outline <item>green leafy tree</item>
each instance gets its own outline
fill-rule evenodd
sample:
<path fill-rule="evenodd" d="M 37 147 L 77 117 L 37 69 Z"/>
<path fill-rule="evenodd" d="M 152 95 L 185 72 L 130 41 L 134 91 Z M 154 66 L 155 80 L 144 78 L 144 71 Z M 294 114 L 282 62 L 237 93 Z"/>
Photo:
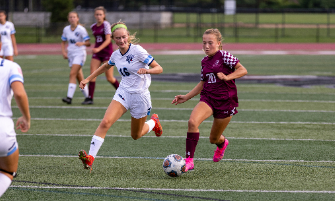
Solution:
<path fill-rule="evenodd" d="M 47 11 L 51 12 L 51 16 L 50 21 L 52 23 L 63 22 L 67 22 L 67 17 L 69 12 L 73 10 L 74 6 L 73 0 L 42 0 L 42 3 L 44 7 Z"/>

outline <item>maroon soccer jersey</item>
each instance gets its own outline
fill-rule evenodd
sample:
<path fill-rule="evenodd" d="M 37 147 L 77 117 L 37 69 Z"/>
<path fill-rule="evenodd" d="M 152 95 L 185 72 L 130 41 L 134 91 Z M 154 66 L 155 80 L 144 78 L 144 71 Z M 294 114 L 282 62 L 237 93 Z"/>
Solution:
<path fill-rule="evenodd" d="M 209 96 L 213 99 L 220 100 L 224 100 L 231 101 L 230 105 L 234 107 L 238 107 L 237 88 L 236 90 L 235 80 L 225 81 L 221 80 L 217 77 L 217 73 L 221 72 L 226 75 L 232 74 L 235 70 L 234 66 L 235 67 L 239 60 L 228 52 L 221 50 L 211 57 L 205 56 L 201 62 L 202 69 L 201 72 L 201 81 L 204 81 L 203 89 L 201 95 Z"/>
<path fill-rule="evenodd" d="M 95 38 L 95 48 L 100 46 L 104 41 L 105 43 L 106 36 L 107 34 L 111 34 L 111 26 L 109 22 L 105 21 L 99 27 L 95 22 L 92 26 L 91 24 L 91 29 Z M 103 56 L 107 54 L 109 57 L 113 52 L 112 42 L 109 45 L 99 52 L 95 54 L 99 55 L 97 56 Z"/>

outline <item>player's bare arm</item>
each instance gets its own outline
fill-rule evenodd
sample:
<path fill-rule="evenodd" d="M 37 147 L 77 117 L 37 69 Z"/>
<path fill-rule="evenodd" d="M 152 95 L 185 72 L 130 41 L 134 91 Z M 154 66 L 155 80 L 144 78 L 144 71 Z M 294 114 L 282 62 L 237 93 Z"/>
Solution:
<path fill-rule="evenodd" d="M 85 79 L 80 82 L 79 88 L 83 89 L 88 82 L 94 78 L 105 72 L 111 68 L 113 66 L 108 65 L 108 63 L 105 63 L 102 65 L 89 76 Z"/>
<path fill-rule="evenodd" d="M 232 73 L 228 75 L 226 75 L 221 72 L 217 73 L 218 78 L 222 80 L 227 81 L 239 78 L 247 74 L 247 70 L 246 69 L 242 64 L 238 62 L 235 67 L 235 71 Z"/>
<path fill-rule="evenodd" d="M 155 61 L 153 61 L 150 65 L 151 69 L 147 69 L 143 68 L 139 69 L 137 73 L 140 74 L 161 74 L 163 72 L 163 68 Z"/>
<path fill-rule="evenodd" d="M 90 40 L 87 40 L 83 42 L 76 42 L 76 44 L 74 45 L 79 46 L 83 46 L 83 45 L 87 47 L 91 46 L 90 45 Z"/>
<path fill-rule="evenodd" d="M 16 40 L 14 33 L 13 35 L 12 33 L 11 38 L 14 51 L 14 55 L 17 56 L 18 54 L 18 52 Z"/>
<path fill-rule="evenodd" d="M 178 105 L 177 104 L 183 103 L 197 95 L 202 91 L 204 83 L 204 81 L 200 81 L 190 92 L 185 95 L 179 95 L 175 96 L 174 100 L 172 102 L 172 104 Z"/>
<path fill-rule="evenodd" d="M 93 54 L 94 53 L 98 53 L 99 52 L 108 46 L 111 42 L 111 34 L 107 34 L 106 36 L 105 34 L 105 41 L 98 47 L 92 49 Z"/>
<path fill-rule="evenodd" d="M 17 104 L 21 112 L 22 116 L 19 118 L 18 119 L 16 124 L 17 128 L 18 130 L 19 128 L 22 132 L 26 132 L 29 130 L 30 126 L 30 115 L 28 99 L 27 95 L 22 82 L 16 81 L 11 84 L 11 87 L 14 93 L 14 96 Z"/>
<path fill-rule="evenodd" d="M 61 44 L 62 54 L 64 59 L 68 59 L 67 55 L 66 46 L 66 41 L 62 41 Z"/>

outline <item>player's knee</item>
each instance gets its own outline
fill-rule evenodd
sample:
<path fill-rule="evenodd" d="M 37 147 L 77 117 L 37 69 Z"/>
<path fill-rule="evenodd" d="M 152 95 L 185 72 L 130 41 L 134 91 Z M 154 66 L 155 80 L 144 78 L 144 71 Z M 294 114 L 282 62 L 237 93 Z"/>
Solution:
<path fill-rule="evenodd" d="M 113 77 L 108 77 L 107 80 L 108 82 L 113 83 L 115 82 L 115 78 Z"/>
<path fill-rule="evenodd" d="M 72 78 L 76 78 L 77 76 L 77 72 L 75 72 L 71 71 L 70 74 L 71 79 Z"/>
<path fill-rule="evenodd" d="M 132 132 L 131 137 L 135 140 L 136 140 L 140 138 L 140 135 L 137 133 L 133 134 Z"/>
<path fill-rule="evenodd" d="M 195 120 L 190 118 L 188 121 L 188 128 L 194 130 L 192 129 L 197 129 L 198 128 L 198 124 Z"/>
<path fill-rule="evenodd" d="M 107 119 L 103 119 L 100 124 L 101 127 L 104 128 L 108 128 L 109 129 L 111 127 L 112 123 L 111 121 Z"/>

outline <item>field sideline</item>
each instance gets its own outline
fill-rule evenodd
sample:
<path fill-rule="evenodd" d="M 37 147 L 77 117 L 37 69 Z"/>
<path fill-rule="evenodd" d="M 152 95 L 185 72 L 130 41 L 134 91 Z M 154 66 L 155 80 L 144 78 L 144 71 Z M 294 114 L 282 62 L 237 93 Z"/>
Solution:
<path fill-rule="evenodd" d="M 259 83 L 237 82 L 240 105 L 238 111 L 224 133 L 230 142 L 223 160 L 219 163 L 211 162 L 215 146 L 207 142 L 213 118 L 207 119 L 200 127 L 201 134 L 195 155 L 195 171 L 187 173 L 178 178 L 170 178 L 162 171 L 162 161 L 168 155 L 174 152 L 184 157 L 187 122 L 193 107 L 197 104 L 199 97 L 177 106 L 170 104 L 174 95 L 187 93 L 195 86 L 196 82 L 172 82 L 153 79 L 150 89 L 153 107 L 152 112 L 159 114 L 164 131 L 163 137 L 157 138 L 152 132 L 138 140 L 132 140 L 129 134 L 130 116 L 129 111 L 117 121 L 109 131 L 94 163 L 92 174 L 84 170 L 77 156 L 78 150 L 83 149 L 88 151 L 91 138 L 115 92 L 102 75 L 97 80 L 94 105 L 84 106 L 79 103 L 84 100 L 78 88 L 75 94 L 72 105 L 64 105 L 60 100 L 66 93 L 68 81 L 68 72 L 67 61 L 60 56 L 60 44 L 18 44 L 19 56 L 13 59 L 22 66 L 32 117 L 31 130 L 26 133 L 17 132 L 20 154 L 18 177 L 14 179 L 11 186 L 1 199 L 6 200 L 173 200 L 335 200 L 335 188 L 335 97 L 334 84 L 322 84 L 299 87 L 289 87 L 274 83 Z M 223 47 L 232 52 L 236 51 L 238 57 L 248 69 L 249 75 L 268 76 L 307 76 L 335 76 L 334 67 L 335 44 L 228 44 Z M 201 43 L 193 44 L 140 44 L 148 50 L 163 67 L 165 74 L 182 73 L 198 73 L 201 56 Z M 12 101 L 14 122 L 19 116 L 19 108 Z M 85 77 L 89 74 L 90 55 L 83 68 Z M 119 76 L 115 68 L 114 75 Z M 185 51 L 184 55 L 179 51 Z"/>

